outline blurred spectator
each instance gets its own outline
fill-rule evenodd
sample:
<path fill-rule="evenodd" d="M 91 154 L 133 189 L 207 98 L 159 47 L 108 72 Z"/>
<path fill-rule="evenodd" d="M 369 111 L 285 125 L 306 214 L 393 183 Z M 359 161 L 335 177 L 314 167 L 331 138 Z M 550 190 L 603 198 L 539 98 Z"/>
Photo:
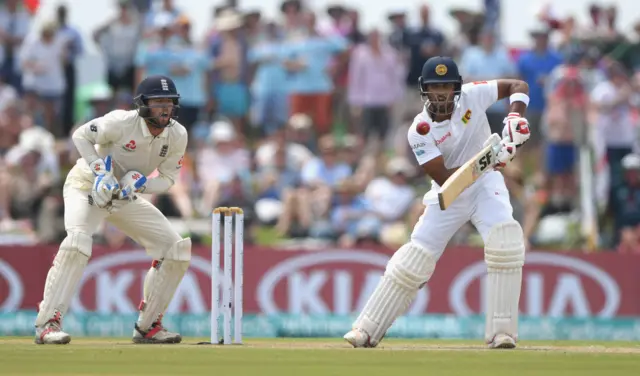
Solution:
<path fill-rule="evenodd" d="M 469 46 L 477 44 L 477 35 L 479 35 L 483 24 L 482 20 L 483 16 L 475 13 L 468 9 L 455 7 L 450 9 L 449 14 L 455 19 L 458 24 L 458 30 L 449 41 L 448 46 L 449 51 L 448 54 L 454 58 L 458 62 L 463 51 L 467 49 Z"/>
<path fill-rule="evenodd" d="M 419 28 L 410 32 L 409 37 L 410 56 L 409 71 L 406 80 L 406 84 L 410 91 L 415 88 L 416 83 L 422 71 L 422 67 L 425 61 L 434 56 L 442 55 L 445 42 L 444 36 L 440 30 L 436 28 L 431 24 L 430 9 L 428 5 L 422 5 L 419 10 L 421 24 Z"/>
<path fill-rule="evenodd" d="M 23 103 L 16 100 L 3 103 L 4 107 L 2 111 L 0 111 L 0 157 L 4 156 L 13 146 L 17 145 L 22 127 L 23 122 L 31 121 L 26 119 L 27 116 L 23 107 Z M 0 158 L 0 164 L 1 166 L 2 158 Z"/>
<path fill-rule="evenodd" d="M 320 157 L 316 157 L 308 162 L 303 166 L 301 179 L 304 187 L 304 196 L 301 200 L 306 203 L 308 208 L 313 214 L 315 218 L 326 218 L 329 212 L 333 195 L 333 189 L 342 181 L 346 179 L 352 174 L 352 170 L 350 166 L 339 159 L 338 147 L 334 138 L 332 135 L 324 135 L 319 140 Z"/>
<path fill-rule="evenodd" d="M 153 0 L 123 0 L 124 1 L 131 1 L 131 3 L 135 9 L 139 14 L 144 14 L 146 13 L 150 10 L 152 3 Z M 122 1 L 122 0 L 118 0 L 119 2 Z"/>
<path fill-rule="evenodd" d="M 60 5 L 57 9 L 58 34 L 66 42 L 66 52 L 64 56 L 64 64 L 65 88 L 62 100 L 61 117 L 62 122 L 61 127 L 62 135 L 67 135 L 74 124 L 75 116 L 75 96 L 77 83 L 76 82 L 76 61 L 83 52 L 82 38 L 78 30 L 67 23 L 68 9 L 65 5 Z"/>
<path fill-rule="evenodd" d="M 588 90 L 578 67 L 574 65 L 568 65 L 562 68 L 562 74 L 548 81 L 547 106 L 544 116 L 544 135 L 546 146 L 546 168 L 548 189 L 552 205 L 561 206 L 571 202 L 575 196 L 576 187 L 576 178 L 574 174 L 577 157 L 575 137 L 581 128 L 586 130 L 587 123 L 586 112 Z"/>
<path fill-rule="evenodd" d="M 248 176 L 250 165 L 250 157 L 248 151 L 241 147 L 236 131 L 231 123 L 224 121 L 216 121 L 211 125 L 210 138 L 210 145 L 198 151 L 196 159 L 196 172 L 202 195 L 202 202 L 199 208 L 201 214 L 207 216 L 214 207 L 220 206 L 220 202 L 228 196 L 231 184 L 235 182 L 236 177 L 244 178 Z"/>
<path fill-rule="evenodd" d="M 17 90 L 12 86 L 4 81 L 0 77 L 0 112 L 2 111 L 12 103 L 19 99 Z"/>
<path fill-rule="evenodd" d="M 640 22 L 637 22 L 634 26 L 634 30 L 635 34 L 631 40 L 619 44 L 613 49 L 609 55 L 609 57 L 621 63 L 628 71 L 633 72 L 640 70 Z"/>
<path fill-rule="evenodd" d="M 144 21 L 145 29 L 152 33 L 153 28 L 157 26 L 157 19 L 159 15 L 168 16 L 167 24 L 174 24 L 175 22 L 182 13 L 175 5 L 173 0 L 155 0 L 151 8 L 147 14 Z M 151 34 L 147 34 L 148 37 Z"/>
<path fill-rule="evenodd" d="M 500 35 L 501 31 L 500 24 L 501 4 L 501 0 L 484 0 L 484 6 L 485 12 L 484 23 L 483 28 L 491 31 L 497 40 L 501 40 Z"/>
<path fill-rule="evenodd" d="M 305 203 L 301 202 L 303 197 L 300 192 L 300 169 L 293 164 L 291 160 L 287 158 L 286 148 L 278 148 L 275 152 L 273 164 L 259 169 L 257 182 L 258 198 L 256 205 L 256 212 L 258 217 L 263 223 L 274 224 L 279 234 L 291 234 L 292 226 L 296 226 L 295 233 L 306 232 L 311 224 L 311 213 Z"/>
<path fill-rule="evenodd" d="M 515 77 L 517 73 L 516 67 L 511 60 L 506 48 L 497 42 L 495 37 L 492 31 L 484 29 L 481 33 L 478 46 L 472 46 L 463 52 L 460 63 L 460 68 L 461 74 L 465 82 L 479 81 Z M 503 125 L 502 122 L 506 112 L 508 101 L 502 100 L 487 108 L 487 116 L 492 133 L 496 133 L 501 134 Z"/>
<path fill-rule="evenodd" d="M 612 5 L 607 8 L 601 10 L 603 14 L 605 23 L 600 38 L 600 51 L 605 55 L 616 49 L 614 48 L 621 43 L 625 42 L 626 38 L 618 31 L 617 26 L 617 9 L 615 5 Z"/>
<path fill-rule="evenodd" d="M 414 174 L 414 168 L 408 160 L 402 157 L 396 157 L 388 161 L 385 170 L 386 176 L 381 176 L 374 179 L 369 183 L 364 192 L 364 197 L 370 205 L 370 213 L 367 214 L 368 236 L 378 241 L 384 236 L 382 233 L 397 226 L 399 221 L 403 226 L 410 209 L 413 204 L 415 193 L 413 187 L 409 184 L 409 180 Z"/>
<path fill-rule="evenodd" d="M 29 31 L 31 24 L 31 18 L 28 12 L 20 5 L 18 0 L 5 0 L 0 10 L 0 38 L 1 42 L 0 49 L 1 74 L 4 82 L 8 83 L 20 91 L 22 87 L 21 68 L 18 58 L 23 42 Z"/>
<path fill-rule="evenodd" d="M 154 21 L 154 26 L 155 34 L 151 37 L 139 45 L 135 58 L 136 71 L 135 76 L 135 84 L 137 85 L 144 77 L 154 75 L 162 75 L 169 76 L 172 74 L 174 50 L 176 39 L 174 39 L 173 21 L 171 17 L 168 13 L 158 13 Z"/>
<path fill-rule="evenodd" d="M 110 87 L 106 85 L 101 85 L 94 88 L 91 93 L 89 97 L 89 110 L 81 123 L 84 123 L 96 118 L 101 117 L 112 111 L 112 107 L 114 103 L 113 98 L 113 93 Z"/>
<path fill-rule="evenodd" d="M 250 47 L 255 45 L 262 37 L 262 16 L 260 10 L 257 9 L 245 12 L 244 14 L 244 28 L 247 45 Z"/>
<path fill-rule="evenodd" d="M 165 58 L 172 60 L 169 77 L 172 77 L 181 96 L 179 118 L 180 123 L 190 130 L 200 117 L 200 113 L 210 99 L 208 98 L 209 88 L 207 78 L 208 71 L 210 64 L 208 57 L 194 46 L 191 39 L 191 23 L 185 16 L 181 16 L 176 20 L 177 34 L 180 44 L 175 49 L 175 53 Z"/>
<path fill-rule="evenodd" d="M 569 59 L 572 54 L 585 49 L 584 44 L 574 18 L 568 16 L 560 26 L 560 34 L 559 41 L 557 45 L 558 49 L 565 59 Z"/>
<path fill-rule="evenodd" d="M 23 87 L 25 91 L 25 102 L 28 109 L 41 112 L 41 124 L 58 138 L 65 136 L 59 115 L 61 103 L 66 86 L 66 82 L 63 65 L 68 51 L 67 46 L 69 41 L 62 35 L 57 34 L 57 25 L 53 22 L 47 22 L 42 27 L 39 38 L 27 43 L 21 51 L 21 66 L 23 70 Z"/>
<path fill-rule="evenodd" d="M 268 23 L 265 29 L 263 38 L 250 49 L 248 58 L 249 62 L 256 67 L 255 76 L 251 87 L 252 103 L 251 119 L 253 124 L 262 126 L 263 134 L 270 135 L 285 125 L 288 117 L 288 87 L 283 84 L 287 78 L 283 63 L 282 39 L 276 23 Z"/>
<path fill-rule="evenodd" d="M 622 253 L 640 253 L 640 157 L 636 154 L 628 154 L 621 161 L 624 176 L 623 181 L 614 191 L 612 205 L 614 216 L 615 230 L 615 234 L 619 234 L 619 238 L 615 239 L 618 251 Z"/>
<path fill-rule="evenodd" d="M 243 22 L 242 16 L 232 9 L 226 9 L 216 19 L 216 28 L 219 33 L 212 46 L 212 56 L 214 60 L 214 72 L 215 77 L 213 90 L 218 114 L 230 118 L 238 133 L 242 135 L 244 128 L 244 118 L 247 114 L 249 107 L 249 97 L 248 88 L 244 80 L 244 76 L 246 68 L 246 41 L 242 38 L 241 29 Z"/>
<path fill-rule="evenodd" d="M 388 38 L 390 45 L 401 53 L 403 57 L 409 57 L 410 39 L 410 30 L 407 25 L 406 20 L 406 12 L 404 9 L 396 8 L 388 12 L 388 19 L 391 24 L 391 31 Z"/>
<path fill-rule="evenodd" d="M 280 149 L 285 150 L 287 159 L 289 164 L 299 171 L 313 156 L 312 152 L 303 144 L 299 143 L 295 136 L 291 137 L 302 130 L 311 128 L 311 120 L 307 115 L 301 114 L 295 114 L 290 118 L 288 129 L 283 129 L 276 132 L 258 147 L 256 151 L 256 164 L 259 169 L 274 167 L 276 164 L 276 154 Z"/>
<path fill-rule="evenodd" d="M 347 13 L 347 9 L 342 5 L 338 3 L 331 3 L 326 9 L 327 15 L 329 16 L 326 22 L 321 23 L 318 28 L 321 35 L 328 36 L 338 35 L 345 37 L 350 33 L 352 27 L 351 20 Z"/>
<path fill-rule="evenodd" d="M 348 9 L 347 12 L 347 17 L 349 18 L 351 27 L 349 31 L 346 36 L 352 45 L 357 45 L 366 41 L 366 36 L 361 32 L 359 12 L 355 9 Z"/>
<path fill-rule="evenodd" d="M 340 158 L 345 164 L 349 165 L 354 174 L 348 179 L 361 190 L 364 190 L 369 183 L 374 179 L 378 171 L 376 170 L 378 159 L 381 154 L 376 151 L 376 145 L 372 145 L 365 142 L 364 138 L 353 134 L 348 134 L 342 137 L 340 152 Z"/>
<path fill-rule="evenodd" d="M 537 148 L 541 137 L 540 127 L 542 114 L 545 107 L 545 95 L 544 86 L 548 76 L 554 68 L 562 63 L 562 57 L 549 46 L 549 30 L 547 26 L 543 24 L 539 24 L 528 32 L 534 40 L 534 47 L 530 50 L 523 53 L 519 58 L 517 63 L 519 74 L 529 85 L 529 94 L 530 100 L 526 114 L 528 120 L 532 128 L 537 131 L 532 132 L 532 137 L 527 148 L 528 150 L 532 147 Z"/>
<path fill-rule="evenodd" d="M 284 0 L 281 5 L 280 9 L 284 16 L 284 26 L 285 37 L 288 38 L 293 34 L 299 33 L 299 29 L 306 29 L 303 25 L 302 18 L 302 11 L 303 9 L 301 0 Z"/>
<path fill-rule="evenodd" d="M 129 5 L 129 0 L 118 0 L 119 11 L 117 17 L 95 31 L 93 35 L 94 40 L 100 47 L 107 65 L 107 81 L 115 95 L 120 90 L 124 90 L 130 92 L 134 92 L 135 70 L 135 66 L 134 61 L 139 40 L 141 33 L 141 25 L 135 12 Z"/>
<path fill-rule="evenodd" d="M 596 86 L 591 93 L 592 104 L 596 112 L 595 127 L 595 141 L 603 144 L 606 151 L 606 158 L 608 162 L 610 171 L 610 190 L 609 198 L 611 199 L 612 194 L 623 181 L 623 171 L 621 163 L 623 157 L 631 153 L 637 142 L 637 135 L 636 124 L 632 116 L 633 105 L 632 100 L 633 89 L 630 83 L 629 77 L 621 65 L 614 63 L 607 70 L 607 79 Z"/>
<path fill-rule="evenodd" d="M 407 76 L 409 70 L 411 39 L 411 33 L 406 22 L 406 13 L 404 9 L 393 9 L 388 14 L 388 19 L 391 24 L 391 31 L 388 37 L 389 45 L 398 51 L 401 63 L 401 66 Z M 401 97 L 394 104 L 392 111 L 392 120 L 393 124 L 404 124 L 405 120 L 412 119 L 416 114 L 411 110 L 415 108 L 415 83 L 407 88 L 406 82 L 401 82 Z M 403 135 L 402 139 L 407 139 Z"/>
<path fill-rule="evenodd" d="M 1 227 L 5 230 L 15 227 L 18 221 L 24 222 L 29 230 L 37 230 L 38 216 L 45 215 L 51 217 L 51 213 L 43 213 L 43 210 L 56 210 L 55 206 L 50 204 L 44 205 L 45 198 L 51 194 L 51 190 L 60 178 L 56 157 L 52 156 L 54 136 L 40 127 L 30 127 L 22 131 L 19 143 L 6 154 L 6 168 L 0 175 L 0 219 Z M 42 231 L 48 231 L 45 226 Z"/>
<path fill-rule="evenodd" d="M 288 73 L 288 85 L 290 92 L 290 114 L 303 113 L 309 115 L 313 120 L 314 126 L 318 133 L 325 134 L 331 130 L 332 122 L 332 97 L 333 83 L 327 71 L 332 58 L 338 53 L 345 50 L 348 42 L 341 36 L 326 37 L 318 35 L 316 29 L 315 18 L 313 14 L 308 13 L 304 15 L 306 31 L 286 41 L 284 48 L 285 67 Z"/>
<path fill-rule="evenodd" d="M 350 54 L 355 45 L 350 43 L 354 25 L 352 24 L 353 18 L 349 14 L 346 8 L 340 4 L 335 3 L 328 6 L 327 11 L 329 19 L 325 25 L 321 25 L 318 29 L 320 35 L 331 37 L 336 36 L 345 37 L 347 44 L 344 50 L 336 54 L 331 60 L 327 69 L 333 81 L 332 105 L 333 119 L 333 126 L 346 127 L 351 130 L 353 129 L 350 119 L 349 107 L 346 100 L 347 82 L 348 78 Z"/>
<path fill-rule="evenodd" d="M 378 229 L 378 220 L 374 217 L 367 217 L 366 214 L 370 211 L 369 203 L 362 194 L 361 190 L 348 179 L 339 183 L 335 188 L 335 202 L 329 219 L 330 221 L 329 225 L 324 229 L 320 226 L 321 222 L 315 224 L 313 229 L 315 237 L 324 238 L 338 238 L 338 245 L 342 247 L 351 247 L 355 245 L 358 240 L 372 236 Z"/>
<path fill-rule="evenodd" d="M 404 72 L 400 63 L 400 58 L 395 50 L 381 41 L 379 30 L 372 30 L 368 37 L 368 43 L 357 46 L 353 51 L 349 67 L 348 96 L 347 96 L 354 120 L 361 125 L 357 132 L 363 133 L 370 142 L 379 143 L 384 140 L 391 124 L 391 110 L 394 103 L 400 99 L 401 93 L 400 81 Z"/>

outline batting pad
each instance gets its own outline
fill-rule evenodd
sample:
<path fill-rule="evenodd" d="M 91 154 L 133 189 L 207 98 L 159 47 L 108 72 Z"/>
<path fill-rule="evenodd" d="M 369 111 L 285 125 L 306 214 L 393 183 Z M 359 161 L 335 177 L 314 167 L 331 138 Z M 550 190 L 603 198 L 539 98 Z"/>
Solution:
<path fill-rule="evenodd" d="M 518 222 L 512 221 L 494 226 L 489 232 L 485 245 L 485 257 L 488 273 L 487 279 L 486 304 L 487 309 L 486 316 L 485 341 L 491 342 L 496 334 L 507 334 L 517 340 L 518 329 L 518 309 L 522 279 L 522 269 L 525 257 L 524 238 L 522 229 Z"/>
<path fill-rule="evenodd" d="M 415 297 L 420 287 L 424 285 L 430 278 L 434 271 L 436 262 L 434 257 L 426 250 L 412 243 L 408 243 L 402 246 L 392 257 L 388 263 L 384 274 L 380 282 L 367 302 L 362 312 L 354 324 L 354 327 L 362 329 L 369 334 L 371 346 L 376 346 L 384 336 L 397 317 L 404 313 Z"/>
<path fill-rule="evenodd" d="M 191 240 L 187 238 L 177 242 L 167 254 L 163 260 L 153 262 L 152 266 L 145 278 L 144 285 L 144 299 L 140 307 L 140 315 L 137 323 L 139 328 L 144 331 L 148 330 L 155 321 L 157 321 L 166 310 L 190 263 L 191 249 Z"/>
<path fill-rule="evenodd" d="M 86 234 L 78 232 L 69 232 L 67 236 L 61 243 L 59 250 L 54 259 L 53 264 L 48 273 L 45 284 L 43 299 L 39 306 L 39 311 L 35 323 L 38 328 L 59 314 L 61 318 L 65 315 L 91 254 L 92 241 L 92 237 Z"/>

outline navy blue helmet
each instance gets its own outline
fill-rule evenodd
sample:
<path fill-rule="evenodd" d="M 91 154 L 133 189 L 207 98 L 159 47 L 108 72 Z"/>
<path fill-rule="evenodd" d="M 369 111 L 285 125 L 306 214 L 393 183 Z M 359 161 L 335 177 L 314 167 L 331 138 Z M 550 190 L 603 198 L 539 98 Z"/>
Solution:
<path fill-rule="evenodd" d="M 449 115 L 453 112 L 456 104 L 460 97 L 462 85 L 462 78 L 459 73 L 457 65 L 453 59 L 449 57 L 436 56 L 427 60 L 423 66 L 421 75 L 418 80 L 419 84 L 421 97 L 425 102 L 428 111 L 433 114 Z M 448 86 L 453 83 L 453 91 L 448 93 L 439 89 L 434 89 L 444 86 Z"/>
<path fill-rule="evenodd" d="M 138 111 L 139 116 L 145 119 L 151 125 L 159 128 L 163 128 L 171 123 L 171 120 L 178 118 L 179 100 L 180 96 L 177 91 L 175 84 L 172 79 L 166 76 L 158 75 L 154 75 L 146 78 L 138 85 L 134 99 L 134 103 Z M 149 107 L 149 99 L 169 98 L 173 100 L 173 106 L 170 114 L 162 114 L 162 116 L 168 116 L 169 120 L 166 125 L 159 124 L 159 117 L 155 117 L 151 115 L 151 107 L 164 107 L 160 105 Z"/>

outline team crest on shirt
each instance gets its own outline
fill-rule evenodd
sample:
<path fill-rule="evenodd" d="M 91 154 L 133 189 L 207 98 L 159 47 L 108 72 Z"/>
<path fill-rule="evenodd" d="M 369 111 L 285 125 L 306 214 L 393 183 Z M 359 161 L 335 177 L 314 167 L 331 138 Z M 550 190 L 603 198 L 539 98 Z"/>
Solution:
<path fill-rule="evenodd" d="M 442 76 L 446 74 L 448 70 L 446 66 L 447 65 L 442 64 L 438 64 L 435 69 L 435 73 L 440 76 Z"/>
<path fill-rule="evenodd" d="M 471 116 L 472 112 L 469 108 L 465 113 L 461 120 L 465 125 L 471 120 Z"/>
<path fill-rule="evenodd" d="M 130 140 L 128 143 L 122 146 L 123 150 L 130 152 L 131 152 L 135 151 L 136 147 L 136 143 L 135 140 Z"/>
<path fill-rule="evenodd" d="M 183 168 L 182 167 L 184 163 L 184 155 L 183 155 L 178 162 L 178 164 L 176 168 L 177 169 Z"/>
<path fill-rule="evenodd" d="M 163 145 L 159 154 L 160 157 L 166 157 L 168 152 L 168 145 Z"/>

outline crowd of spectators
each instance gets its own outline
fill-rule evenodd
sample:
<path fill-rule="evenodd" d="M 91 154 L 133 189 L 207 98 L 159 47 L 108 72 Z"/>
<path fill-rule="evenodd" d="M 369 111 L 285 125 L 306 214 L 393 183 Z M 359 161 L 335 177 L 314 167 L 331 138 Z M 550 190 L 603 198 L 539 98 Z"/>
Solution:
<path fill-rule="evenodd" d="M 416 83 L 423 63 L 431 56 L 450 55 L 458 62 L 464 81 L 522 77 L 529 84 L 531 101 L 527 113 L 534 135 L 505 173 L 515 212 L 532 246 L 580 249 L 584 243 L 579 230 L 580 204 L 579 147 L 591 150 L 601 249 L 640 252 L 640 156 L 636 155 L 640 75 L 640 22 L 634 35 L 624 35 L 616 28 L 616 8 L 591 7 L 589 24 L 578 24 L 573 17 L 555 18 L 547 7 L 539 12 L 527 46 L 505 46 L 487 18 L 496 12 L 475 13 L 465 9 L 449 9 L 460 28 L 454 35 L 445 35 L 430 17 L 430 4 L 388 12 L 388 27 L 362 30 L 358 10 L 338 2 L 324 9 L 311 10 L 303 0 L 283 0 L 278 19 L 267 19 L 257 10 L 220 5 L 212 9 L 211 26 L 206 35 L 193 35 L 191 21 L 179 1 L 117 0 L 117 16 L 98 27 L 90 38 L 84 38 L 67 20 L 69 9 L 60 4 L 53 20 L 44 23 L 33 40 L 25 40 L 34 17 L 15 0 L 6 0 L 0 9 L 0 243 L 38 242 L 57 243 L 64 237 L 62 187 L 65 174 L 79 156 L 68 139 L 75 126 L 114 109 L 132 109 L 132 95 L 138 82 L 147 75 L 162 74 L 173 78 L 181 95 L 179 121 L 188 129 L 190 142 L 180 178 L 167 194 L 148 197 L 175 221 L 177 227 L 198 241 L 206 241 L 212 207 L 241 206 L 246 212 L 247 242 L 274 244 L 293 239 L 350 246 L 368 241 L 394 247 L 403 243 L 424 209 L 421 198 L 430 184 L 415 162 L 406 139 L 406 130 L 422 106 Z M 90 42 L 98 47 L 106 66 L 103 84 L 93 86 L 86 104 L 78 105 L 76 75 L 78 59 Z M 117 248 L 130 240 L 107 223 L 96 241 Z M 500 133 L 507 103 L 498 102 L 486 112 L 493 130 Z M 470 227 L 464 227 L 451 243 L 478 243 L 478 237 Z M 420 24 L 408 25 L 406 12 L 418 12 Z"/>

